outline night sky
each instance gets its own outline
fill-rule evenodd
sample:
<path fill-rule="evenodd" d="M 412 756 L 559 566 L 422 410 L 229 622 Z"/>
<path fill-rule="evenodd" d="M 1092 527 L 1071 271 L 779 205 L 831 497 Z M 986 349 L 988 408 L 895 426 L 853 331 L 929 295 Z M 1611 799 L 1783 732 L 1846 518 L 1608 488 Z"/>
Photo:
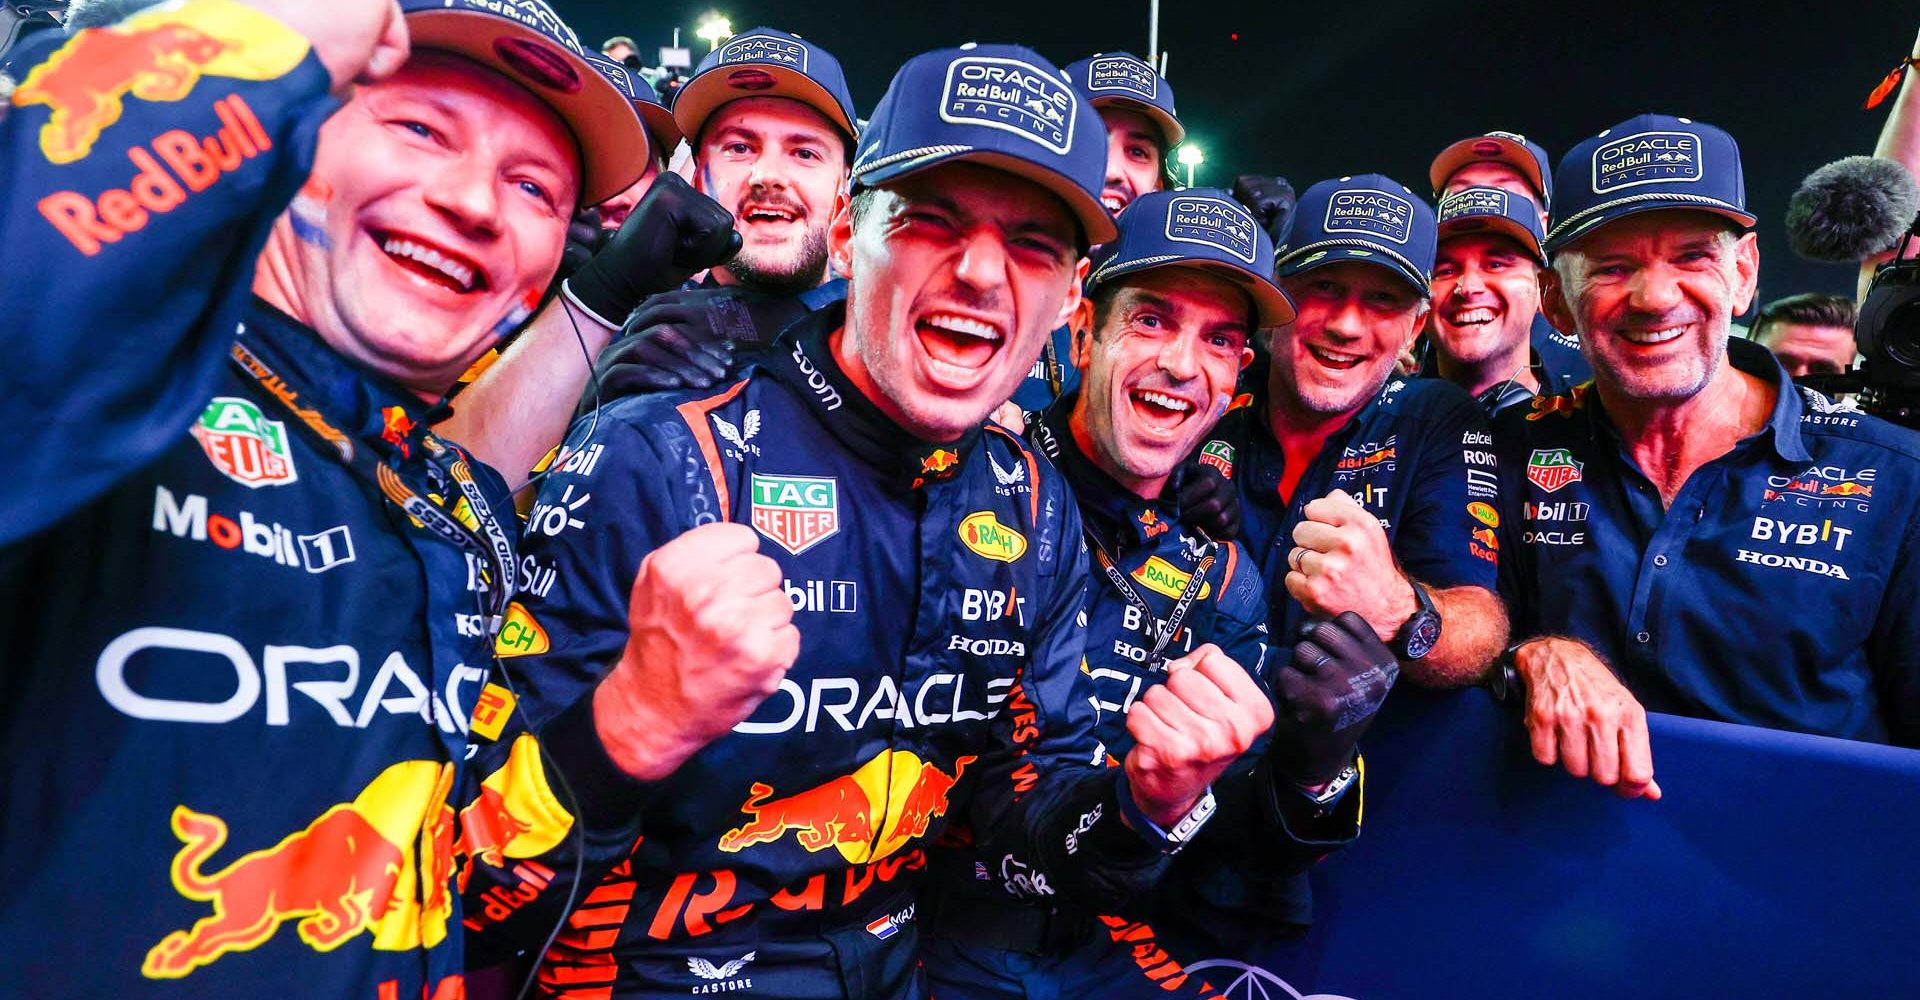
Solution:
<path fill-rule="evenodd" d="M 1555 161 L 1575 142 L 1636 113 L 1653 111 L 1687 116 L 1727 128 L 1742 145 L 1749 205 L 1762 219 L 1762 301 L 1799 291 L 1852 292 L 1852 268 L 1803 262 L 1788 250 L 1780 227 L 1788 198 L 1805 173 L 1839 156 L 1870 152 L 1886 109 L 1858 110 L 1867 92 L 1907 52 L 1920 25 L 1920 5 L 1901 3 L 1786 4 L 1626 0 L 1588 4 L 1550 0 L 1445 4 L 1400 0 L 1331 4 L 1166 1 L 1160 26 L 1181 118 L 1208 156 L 1197 181 L 1225 185 L 1240 172 L 1280 172 L 1302 190 L 1315 179 L 1380 171 L 1425 194 L 1425 166 L 1448 141 L 1493 128 L 1521 132 L 1544 144 Z M 831 50 L 845 65 L 859 112 L 869 114 L 898 64 L 919 51 L 971 41 L 1025 43 L 1060 65 L 1097 51 L 1146 52 L 1147 1 L 976 0 L 965 5 L 871 0 L 735 0 L 698 4 L 652 4 L 621 0 L 553 0 L 590 46 L 615 33 L 632 35 L 650 59 L 678 24 L 696 59 L 706 48 L 691 32 L 701 13 L 719 8 L 738 30 L 765 24 L 801 34 Z"/>

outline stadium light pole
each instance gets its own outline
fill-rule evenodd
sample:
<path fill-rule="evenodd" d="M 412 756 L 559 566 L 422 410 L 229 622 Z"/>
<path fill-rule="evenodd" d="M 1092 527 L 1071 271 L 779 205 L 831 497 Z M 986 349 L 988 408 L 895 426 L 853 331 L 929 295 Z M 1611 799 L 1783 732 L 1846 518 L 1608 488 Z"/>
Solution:
<path fill-rule="evenodd" d="M 696 36 L 708 41 L 710 53 L 722 41 L 733 35 L 730 19 L 716 12 L 710 12 L 699 23 L 695 31 Z"/>
<path fill-rule="evenodd" d="M 1190 142 L 1180 146 L 1177 155 L 1177 161 L 1186 168 L 1186 186 L 1190 188 L 1195 185 L 1195 170 L 1197 166 L 1204 162 L 1204 154 L 1200 147 Z"/>

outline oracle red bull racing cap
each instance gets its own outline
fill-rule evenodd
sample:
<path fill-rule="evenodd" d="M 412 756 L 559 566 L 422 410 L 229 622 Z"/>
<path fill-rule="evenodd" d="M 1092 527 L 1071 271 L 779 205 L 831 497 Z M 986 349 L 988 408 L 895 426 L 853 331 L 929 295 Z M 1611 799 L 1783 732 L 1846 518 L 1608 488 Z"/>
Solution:
<path fill-rule="evenodd" d="M 1263 329 L 1286 325 L 1294 319 L 1294 305 L 1274 282 L 1274 253 L 1269 236 L 1247 210 L 1226 191 L 1212 188 L 1191 188 L 1186 190 L 1153 192 L 1139 198 L 1118 221 L 1118 235 L 1099 249 L 1087 284 L 1089 292 L 1127 276 L 1154 269 L 1176 267 L 1201 269 L 1228 279 L 1247 293 L 1255 309 L 1255 328 Z"/>
<path fill-rule="evenodd" d="M 1173 89 L 1149 63 L 1127 52 L 1099 53 L 1066 66 L 1068 80 L 1084 94 L 1095 108 L 1115 107 L 1138 112 L 1155 122 L 1164 135 L 1163 149 L 1169 149 L 1184 140 L 1185 130 L 1177 118 Z"/>
<path fill-rule="evenodd" d="M 1543 266 L 1547 263 L 1543 248 L 1544 234 L 1538 208 L 1531 200 L 1507 190 L 1489 187 L 1471 187 L 1441 198 L 1437 214 L 1437 240 L 1443 242 L 1451 237 L 1470 233 L 1489 232 L 1504 236 L 1514 241 Z"/>
<path fill-rule="evenodd" d="M 911 58 L 896 74 L 863 133 L 851 172 L 850 190 L 882 186 L 942 163 L 966 161 L 1008 172 L 1037 184 L 1059 197 L 1078 220 L 1088 244 L 1104 243 L 1115 236 L 1114 221 L 1099 199 L 1106 172 L 1106 129 L 1094 108 L 1057 67 L 1023 46 L 969 44 L 956 49 L 937 50 Z"/>
<path fill-rule="evenodd" d="M 580 150 L 583 172 L 581 206 L 596 204 L 625 190 L 644 172 L 648 137 L 624 94 L 589 62 L 575 34 L 543 0 L 515 0 L 505 3 L 482 0 L 400 0 L 414 48 L 456 53 L 502 73 L 552 108 L 572 134 Z"/>
<path fill-rule="evenodd" d="M 1606 222 L 1645 211 L 1687 209 L 1709 212 L 1728 218 L 1745 230 L 1758 221 L 1746 208 L 1743 172 L 1737 142 L 1724 130 L 1692 119 L 1647 113 L 1620 123 L 1577 145 L 1560 162 L 1554 200 L 1555 210 L 1544 248 L 1551 254 Z"/>
<path fill-rule="evenodd" d="M 671 156 L 682 137 L 671 111 L 661 102 L 653 86 L 642 76 L 623 64 L 588 52 L 585 58 L 625 96 L 645 127 L 653 156 L 664 158 Z"/>
<path fill-rule="evenodd" d="M 733 100 L 754 97 L 781 97 L 798 101 L 820 112 L 853 139 L 859 134 L 853 101 L 839 60 L 825 50 L 794 34 L 760 26 L 734 35 L 701 60 L 694 73 L 673 98 L 672 112 L 682 134 L 695 142 L 706 121 L 719 107 Z"/>
<path fill-rule="evenodd" d="M 1428 281 L 1436 254 L 1437 232 L 1434 211 L 1407 187 L 1381 174 L 1364 174 L 1317 182 L 1299 197 L 1286 243 L 1278 249 L 1278 273 L 1285 277 L 1328 264 L 1346 261 L 1357 261 L 1382 265 L 1415 286 L 1422 296 L 1430 294 Z"/>
<path fill-rule="evenodd" d="M 1472 163 L 1486 161 L 1502 163 L 1513 168 L 1528 180 L 1548 208 L 1552 204 L 1553 175 L 1545 149 L 1522 134 L 1497 130 L 1454 142 L 1441 151 L 1430 166 L 1429 177 L 1434 197 L 1440 197 L 1449 179 L 1462 168 Z"/>

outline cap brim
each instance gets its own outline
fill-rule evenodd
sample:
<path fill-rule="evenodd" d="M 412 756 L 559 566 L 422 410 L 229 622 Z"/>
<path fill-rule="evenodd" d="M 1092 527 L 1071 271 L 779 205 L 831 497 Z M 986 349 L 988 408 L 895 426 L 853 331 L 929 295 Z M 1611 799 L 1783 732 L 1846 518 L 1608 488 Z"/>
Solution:
<path fill-rule="evenodd" d="M 1488 161 L 1504 163 L 1518 171 L 1528 180 L 1543 203 L 1551 198 L 1539 162 L 1524 144 L 1508 139 L 1491 136 L 1478 136 L 1453 143 L 1444 149 L 1431 164 L 1429 174 L 1430 183 L 1437 198 L 1440 194 L 1448 179 L 1461 168 L 1473 162 Z M 1499 145 L 1499 154 L 1490 156 L 1480 153 L 1476 148 L 1485 142 Z"/>
<path fill-rule="evenodd" d="M 649 137 L 627 97 L 582 58 L 564 50 L 544 35 L 504 17 L 478 11 L 448 9 L 407 13 L 406 20 L 413 48 L 451 52 L 491 68 L 525 88 L 554 111 L 573 136 L 582 162 L 581 206 L 595 205 L 622 192 L 644 174 L 650 149 Z M 535 55 L 546 56 L 554 79 L 542 79 L 529 74 L 526 67 Z M 507 51 L 518 53 L 514 60 L 502 54 Z M 565 78 L 565 86 L 553 81 Z"/>
<path fill-rule="evenodd" d="M 1166 148 L 1162 151 L 1164 156 L 1185 139 L 1185 129 L 1175 117 L 1163 109 L 1140 99 L 1115 95 L 1090 98 L 1088 102 L 1097 108 L 1113 107 L 1136 112 L 1146 116 L 1156 124 L 1163 134 Z"/>
<path fill-rule="evenodd" d="M 1423 296 L 1431 295 L 1426 277 L 1412 270 L 1389 254 L 1367 248 L 1343 245 L 1304 248 L 1302 253 L 1289 256 L 1279 264 L 1277 271 L 1280 276 L 1297 275 L 1326 265 L 1348 261 L 1361 262 L 1383 267 L 1410 284 Z"/>
<path fill-rule="evenodd" d="M 1702 204 L 1692 200 L 1647 200 L 1612 204 L 1592 212 L 1576 224 L 1563 230 L 1559 225 L 1550 233 L 1543 249 L 1548 255 L 1552 254 L 1610 222 L 1633 215 L 1654 211 L 1688 211 L 1714 214 L 1734 222 L 1743 229 L 1750 229 L 1757 224 L 1757 216 L 1729 205 Z"/>
<path fill-rule="evenodd" d="M 1453 236 L 1478 233 L 1491 233 L 1506 237 L 1517 243 L 1539 262 L 1545 264 L 1545 253 L 1533 232 L 1523 224 L 1507 217 L 1496 215 L 1467 215 L 1454 218 L 1438 225 L 1438 240 L 1443 242 Z"/>
<path fill-rule="evenodd" d="M 956 162 L 971 162 L 1016 175 L 1039 185 L 1059 197 L 1079 223 L 1089 246 L 1106 243 L 1118 235 L 1115 220 L 1098 199 L 1060 172 L 1003 152 L 963 146 L 942 145 L 930 147 L 925 155 L 907 157 L 874 169 L 855 172 L 850 180 L 857 187 L 885 186 L 907 176 L 938 165 Z"/>
<path fill-rule="evenodd" d="M 1255 308 L 1256 329 L 1268 329 L 1289 324 L 1295 319 L 1295 308 L 1281 289 L 1271 281 L 1260 278 L 1246 268 L 1221 261 L 1196 258 L 1182 258 L 1169 261 L 1139 262 L 1099 274 L 1097 284 L 1105 285 L 1139 273 L 1168 268 L 1185 268 L 1205 270 L 1219 276 L 1241 288 L 1250 298 Z"/>
<path fill-rule="evenodd" d="M 675 149 L 684 138 L 671 111 L 660 103 L 637 101 L 631 103 L 646 128 L 653 147 L 652 154 L 664 160 L 671 157 Z"/>
<path fill-rule="evenodd" d="M 816 110 L 850 137 L 856 136 L 857 129 L 847 112 L 824 86 L 799 71 L 787 67 L 758 63 L 721 64 L 690 79 L 674 97 L 671 113 L 679 131 L 689 142 L 696 141 L 705 122 L 720 106 L 735 100 L 758 97 L 777 97 L 795 100 Z M 737 87 L 728 82 L 729 75 L 744 70 L 762 72 L 773 80 L 772 85 L 757 89 Z"/>

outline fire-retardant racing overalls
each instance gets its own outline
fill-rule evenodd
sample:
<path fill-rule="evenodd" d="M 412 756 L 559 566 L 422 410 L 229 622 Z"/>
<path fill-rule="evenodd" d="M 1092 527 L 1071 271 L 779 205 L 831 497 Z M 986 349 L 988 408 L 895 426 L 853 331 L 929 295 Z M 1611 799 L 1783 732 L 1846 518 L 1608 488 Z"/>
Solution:
<path fill-rule="evenodd" d="M 719 519 L 751 524 L 782 569 L 803 645 L 779 689 L 729 736 L 704 749 L 657 787 L 633 858 L 592 892 L 540 972 L 548 989 L 571 995 L 643 996 L 740 990 L 793 999 L 912 996 L 915 913 L 928 844 L 950 820 L 965 818 L 994 852 L 1052 891 L 1112 899 L 1140 893 L 1165 866 L 1159 851 L 1120 820 L 1118 773 L 1099 768 L 1088 679 L 1080 672 L 1086 566 L 1075 503 L 1058 473 L 1010 433 L 991 425 L 949 445 L 927 445 L 905 433 L 845 379 L 828 348 L 845 308 L 835 303 L 800 321 L 738 381 L 723 389 L 625 397 L 579 420 L 529 519 L 524 544 L 535 584 L 518 598 L 500 648 L 534 689 L 524 705 L 563 705 L 616 660 L 627 640 L 629 591 L 643 557 L 684 531 Z"/>
<path fill-rule="evenodd" d="M 28 461 L 5 489 L 6 542 L 0 544 L 0 628 L 9 638 L 0 677 L 0 863 L 9 874 L 0 902 L 0 993 L 28 997 L 456 997 L 462 994 L 463 916 L 509 946 L 539 942 L 556 917 L 568 878 L 581 825 L 606 834 L 594 849 L 631 844 L 639 792 L 614 769 L 589 726 L 565 726 L 546 753 L 575 788 L 623 806 L 606 825 L 560 805 L 538 744 L 503 724 L 505 692 L 490 686 L 492 620 L 509 593 L 511 503 L 498 476 L 427 432 L 431 410 L 410 393 L 354 368 L 304 327 L 248 296 L 251 267 L 269 225 L 307 174 L 319 124 L 332 109 L 326 73 L 301 37 L 263 15 L 217 0 L 198 0 L 75 37 L 25 78 L 0 129 L 0 239 L 9 273 L 0 301 L 9 350 L 7 414 L 41 401 L 46 411 L 13 426 Z M 463 912 L 460 889 L 489 899 Z M 468 728 L 501 737 L 472 747 Z"/>
<path fill-rule="evenodd" d="M 1214 785 L 1218 811 L 1175 860 L 1152 894 L 1100 914 L 1055 898 L 1036 898 L 998 868 L 998 859 L 946 841 L 932 850 L 925 965 L 933 994 L 942 1000 L 989 997 L 1217 996 L 1206 971 L 1189 975 L 1184 966 L 1213 957 L 1249 961 L 1262 942 L 1295 931 L 1311 919 L 1305 868 L 1357 836 L 1362 793 L 1356 780 L 1336 802 L 1319 805 L 1270 772 L 1262 740 Z M 1175 483 L 1151 503 L 1119 485 L 1080 450 L 1067 423 L 1076 397 L 1070 394 L 1029 424 L 1028 439 L 1059 466 L 1078 499 L 1094 561 L 1089 588 L 1087 648 L 1080 668 L 1093 680 L 1098 735 L 1110 765 L 1125 757 L 1132 744 L 1125 715 L 1147 687 L 1165 681 L 1164 660 L 1184 656 L 1203 643 L 1215 643 L 1267 688 L 1267 606 L 1260 579 L 1244 549 L 1234 542 L 1211 544 L 1178 523 Z M 1161 644 L 1170 621 L 1178 630 Z"/>
<path fill-rule="evenodd" d="M 1432 589 L 1471 585 L 1494 591 L 1498 582 L 1499 475 L 1487 419 L 1466 391 L 1444 380 L 1394 377 L 1327 439 L 1289 497 L 1279 493 L 1286 460 L 1266 422 L 1266 372 L 1256 365 L 1241 381 L 1257 389 L 1238 400 L 1202 449 L 1202 459 L 1225 471 L 1239 486 L 1245 526 L 1242 537 L 1269 586 L 1270 626 L 1276 644 L 1290 646 L 1308 615 L 1284 588 L 1295 527 L 1303 517 L 1303 506 L 1337 488 L 1347 492 L 1380 520 L 1398 564 L 1408 576 Z"/>

